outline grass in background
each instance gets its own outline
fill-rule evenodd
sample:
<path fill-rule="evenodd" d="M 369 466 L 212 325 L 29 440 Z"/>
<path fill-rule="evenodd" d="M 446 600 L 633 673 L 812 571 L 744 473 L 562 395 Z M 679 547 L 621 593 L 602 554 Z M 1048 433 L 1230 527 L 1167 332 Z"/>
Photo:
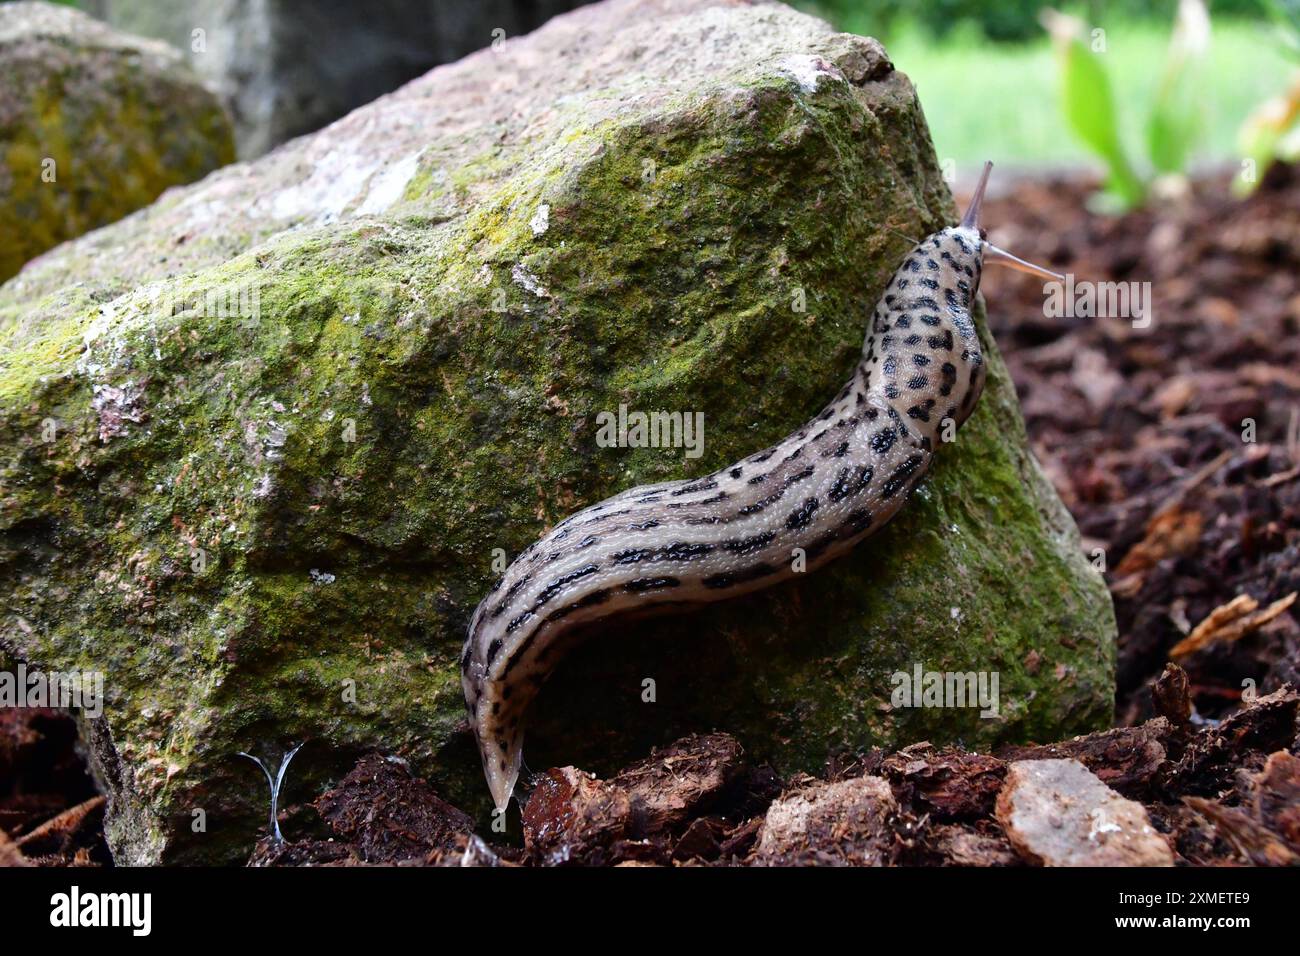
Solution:
<path fill-rule="evenodd" d="M 990 43 L 975 24 L 959 24 L 939 40 L 922 28 L 896 23 L 882 39 L 895 65 L 910 77 L 918 90 L 940 159 L 952 159 L 964 170 L 989 158 L 1003 167 L 1097 165 L 1096 159 L 1071 136 L 1059 108 L 1057 67 L 1047 34 L 1025 43 Z M 1283 55 L 1274 31 L 1265 21 L 1212 19 L 1212 38 L 1206 66 L 1205 136 L 1196 155 L 1198 163 L 1238 163 L 1237 133 L 1244 119 L 1260 101 L 1284 89 L 1293 66 Z M 1093 24 L 1106 29 L 1108 66 L 1124 124 L 1125 143 L 1132 148 L 1141 145 L 1142 123 L 1164 61 L 1172 21 L 1109 21 L 1103 16 Z M 834 21 L 838 29 L 878 36 L 867 11 L 847 12 Z M 823 16 L 813 3 L 799 4 Z"/>

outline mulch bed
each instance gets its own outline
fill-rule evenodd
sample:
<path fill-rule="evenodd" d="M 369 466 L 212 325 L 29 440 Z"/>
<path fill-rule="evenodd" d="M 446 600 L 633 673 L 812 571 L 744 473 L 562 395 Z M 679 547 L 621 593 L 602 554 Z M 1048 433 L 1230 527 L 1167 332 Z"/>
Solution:
<path fill-rule="evenodd" d="M 979 754 L 921 743 L 895 752 L 873 751 L 828 767 L 823 777 L 781 780 L 768 767 L 750 766 L 737 742 L 723 733 L 687 738 L 603 781 L 570 767 L 540 774 L 523 809 L 524 846 L 494 842 L 399 761 L 372 754 L 314 804 L 284 811 L 305 839 L 278 844 L 266 838 L 253 850 L 252 865 L 770 865 L 793 864 L 1013 865 L 1053 861 L 1012 806 L 1011 779 L 1032 761 L 1074 758 L 1121 796 L 1139 804 L 1180 865 L 1294 864 L 1300 860 L 1300 762 L 1296 734 L 1300 679 L 1300 612 L 1291 604 L 1300 588 L 1300 171 L 1281 166 L 1244 202 L 1229 197 L 1226 175 L 1196 181 L 1188 195 L 1115 219 L 1085 211 L 1092 184 L 1075 179 L 1024 180 L 984 205 L 991 242 L 1083 280 L 1150 282 L 1152 326 L 1140 330 L 1127 318 L 1047 317 L 1041 281 L 991 268 L 983 279 L 992 328 L 1018 388 L 1034 450 L 1079 525 L 1087 550 L 1102 556 L 1120 627 L 1115 729 L 1050 745 Z M 103 807 L 80 762 L 70 719 L 51 711 L 0 712 L 0 862 L 56 865 L 108 863 L 101 830 Z"/>
<path fill-rule="evenodd" d="M 324 838 L 257 844 L 250 865 L 558 866 L 1031 865 L 1096 853 L 1095 826 L 1073 833 L 1042 812 L 1055 844 L 1045 851 L 1034 842 L 1034 821 L 1009 812 L 1010 775 L 1039 761 L 1075 760 L 1144 816 L 1143 825 L 1120 834 L 1116 844 L 1126 852 L 1142 833 L 1166 862 L 1193 865 L 1300 865 L 1300 758 L 1294 754 L 1300 695 L 1288 689 L 1254 700 L 1216 725 L 1193 725 L 1186 674 L 1172 664 L 1160 681 L 1162 714 L 1138 726 L 1113 729 L 1040 747 L 1013 747 L 992 756 L 920 743 L 898 751 L 875 750 L 831 769 L 824 779 L 802 776 L 782 781 L 767 767 L 750 765 L 736 740 L 720 733 L 684 738 L 603 781 L 573 767 L 551 769 L 533 779 L 522 810 L 524 847 L 490 843 L 473 833 L 473 821 L 392 758 L 367 755 L 340 784 L 309 807 L 292 810 L 296 826 L 311 830 L 323 821 L 334 831 Z"/>
<path fill-rule="evenodd" d="M 1286 605 L 1300 589 L 1300 170 L 1278 166 L 1245 202 L 1230 197 L 1226 175 L 1196 182 L 1188 198 L 1118 218 L 1092 217 L 1084 206 L 1092 186 L 1075 181 L 1025 182 L 1008 195 L 985 203 L 990 242 L 1083 280 L 1151 282 L 1151 327 L 1137 330 L 1127 319 L 1045 318 L 1042 281 L 1003 270 L 986 270 L 984 285 L 992 328 L 1016 383 L 1035 453 L 1078 523 L 1088 549 L 1102 548 L 1119 625 L 1117 722 L 1130 726 L 1153 713 L 1149 688 L 1171 657 L 1187 670 L 1198 715 L 1221 718 L 1239 704 L 1243 692 L 1268 693 L 1287 683 L 1300 687 L 1300 626 Z M 1246 420 L 1254 422 L 1254 442 L 1243 441 Z"/>

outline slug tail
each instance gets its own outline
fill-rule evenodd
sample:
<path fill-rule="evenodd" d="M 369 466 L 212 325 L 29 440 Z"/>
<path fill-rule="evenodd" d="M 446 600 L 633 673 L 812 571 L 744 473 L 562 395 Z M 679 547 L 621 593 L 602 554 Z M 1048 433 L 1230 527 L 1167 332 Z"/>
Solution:
<path fill-rule="evenodd" d="M 506 809 L 514 792 L 519 777 L 522 760 L 522 734 L 516 733 L 513 739 L 492 737 L 492 728 L 483 728 L 477 734 L 480 753 L 485 775 L 495 808 L 499 812 Z"/>

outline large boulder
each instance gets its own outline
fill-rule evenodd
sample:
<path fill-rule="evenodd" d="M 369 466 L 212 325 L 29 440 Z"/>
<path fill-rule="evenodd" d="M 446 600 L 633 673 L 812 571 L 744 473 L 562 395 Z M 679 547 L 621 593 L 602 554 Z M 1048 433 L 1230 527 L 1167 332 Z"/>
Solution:
<path fill-rule="evenodd" d="M 274 758 L 308 737 L 287 775 L 285 800 L 313 797 L 371 747 L 404 756 L 448 798 L 486 820 L 490 805 L 463 712 L 457 660 L 471 612 L 508 557 L 573 510 L 633 484 L 704 473 L 776 441 L 830 398 L 855 367 L 870 310 L 909 241 L 950 221 L 953 211 L 914 90 L 877 44 L 778 5 L 690 0 L 612 0 L 558 18 L 536 33 L 437 70 L 320 132 L 165 196 L 142 214 L 62 247 L 0 289 L 0 642 L 40 667 L 104 671 L 108 705 L 86 731 L 111 802 L 108 836 L 119 862 L 231 860 L 246 854 L 267 808 L 266 781 L 238 750 Z M 783 770 L 816 768 L 835 749 L 928 739 L 976 746 L 1078 733 L 1107 723 L 1112 707 L 1114 621 L 1107 591 L 1082 554 L 1075 527 L 1029 453 L 1013 388 L 980 317 L 990 376 L 981 406 L 900 517 L 856 554 L 805 580 L 700 614 L 624 627 L 574 654 L 538 700 L 525 756 L 534 768 L 566 763 L 603 773 L 687 732 L 724 729 Z M 600 447 L 596 417 L 623 404 L 634 410 L 703 411 L 707 438 L 700 458 L 678 449 Z M 917 669 L 998 674 L 997 715 L 982 718 L 977 707 L 896 707 L 897 676 Z"/>
<path fill-rule="evenodd" d="M 314 130 L 414 78 L 438 64 L 453 61 L 500 38 L 527 32 L 556 14 L 580 5 L 578 0 L 300 0 L 82 0 L 90 11 L 121 29 L 166 40 L 185 51 L 194 69 L 221 92 L 234 116 L 240 157 L 253 158 L 286 140 Z"/>
<path fill-rule="evenodd" d="M 28 260 L 63 241 L 120 218 L 154 200 L 168 186 L 192 182 L 235 158 L 231 123 L 217 99 L 187 67 L 179 53 L 165 44 L 122 34 L 69 7 L 37 2 L 0 3 L 0 281 L 11 277 Z"/>

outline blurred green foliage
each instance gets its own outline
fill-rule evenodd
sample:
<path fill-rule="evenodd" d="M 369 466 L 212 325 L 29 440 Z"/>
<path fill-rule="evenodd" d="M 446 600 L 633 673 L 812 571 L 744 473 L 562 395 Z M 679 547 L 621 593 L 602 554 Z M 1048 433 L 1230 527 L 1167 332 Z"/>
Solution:
<path fill-rule="evenodd" d="M 1238 141 L 1244 157 L 1241 170 L 1234 182 L 1234 191 L 1241 196 L 1252 192 L 1272 164 L 1279 160 L 1294 162 L 1300 160 L 1300 70 L 1295 70 L 1285 92 L 1268 98 L 1259 104 L 1242 125 Z M 1276 27 L 1279 48 L 1294 62 L 1300 63 L 1300 0 L 1266 0 Z"/>
<path fill-rule="evenodd" d="M 1110 208 L 1129 209 L 1144 203 L 1160 176 L 1169 181 L 1185 176 L 1195 146 L 1203 131 L 1204 69 L 1210 42 L 1210 20 L 1203 0 L 1180 0 L 1153 96 L 1143 102 L 1123 90 L 1125 109 L 1142 113 L 1148 161 L 1144 169 L 1136 167 L 1128 157 L 1108 64 L 1109 40 L 1106 29 L 1095 28 L 1081 19 L 1045 8 L 1040 17 L 1051 35 L 1059 66 L 1060 106 L 1073 133 L 1108 166 L 1104 199 Z"/>
<path fill-rule="evenodd" d="M 1293 68 L 1260 2 L 1210 2 L 1214 32 L 1201 70 L 1204 76 L 1192 114 L 1182 109 L 1186 87 L 1181 83 L 1170 84 L 1164 72 L 1176 3 L 1093 3 L 1036 1 L 1028 26 L 1033 30 L 1024 42 L 989 42 L 980 23 L 970 17 L 946 24 L 941 38 L 923 25 L 932 6 L 921 1 L 883 27 L 889 0 L 792 0 L 795 5 L 830 18 L 839 29 L 882 38 L 894 63 L 912 79 L 921 98 L 939 157 L 974 175 L 986 158 L 1006 167 L 1077 166 L 1096 154 L 1074 133 L 1060 104 L 1061 66 L 1047 34 L 1037 19 L 1039 8 L 1053 4 L 1106 28 L 1107 48 L 1104 59 L 1122 143 L 1144 144 L 1158 171 L 1206 162 L 1238 164 L 1243 157 L 1238 137 L 1242 122 L 1260 102 L 1285 88 Z M 1195 120 L 1195 129 L 1163 128 L 1175 114 Z M 1167 101 L 1175 111 L 1153 119 L 1150 104 Z M 1162 19 L 1132 18 L 1133 10 L 1155 10 Z M 1299 7 L 1300 0 L 1277 0 Z"/>
<path fill-rule="evenodd" d="M 1046 0 L 865 0 L 793 0 L 793 5 L 818 14 L 844 31 L 876 36 L 887 42 L 896 30 L 916 26 L 941 39 L 955 29 L 975 29 L 986 39 L 994 41 L 1021 41 L 1033 39 L 1041 35 L 1038 17 L 1041 8 L 1052 4 Z M 1165 24 L 1172 21 L 1178 0 L 1093 0 L 1060 5 L 1091 22 L 1107 20 L 1146 21 Z M 1256 19 L 1265 18 L 1268 0 L 1214 0 L 1210 9 L 1214 16 Z"/>

